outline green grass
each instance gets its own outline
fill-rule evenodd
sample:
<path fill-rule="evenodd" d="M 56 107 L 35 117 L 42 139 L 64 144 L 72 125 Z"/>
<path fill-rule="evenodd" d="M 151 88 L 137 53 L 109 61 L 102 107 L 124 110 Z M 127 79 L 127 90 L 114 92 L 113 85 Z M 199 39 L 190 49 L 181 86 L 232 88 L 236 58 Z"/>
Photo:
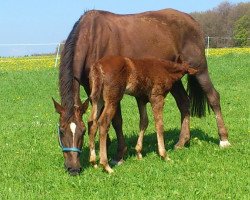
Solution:
<path fill-rule="evenodd" d="M 168 95 L 165 106 L 164 113 L 166 147 L 173 162 L 165 162 L 160 159 L 157 153 L 156 136 L 150 106 L 148 110 L 150 117 L 150 124 L 145 136 L 143 153 L 144 157 L 140 162 L 136 159 L 134 147 L 136 143 L 138 132 L 139 117 L 135 101 L 132 97 L 126 96 L 122 102 L 122 110 L 124 122 L 124 130 L 128 147 L 128 152 L 126 156 L 126 161 L 123 165 L 114 167 L 115 173 L 108 175 L 100 169 L 93 169 L 88 162 L 87 134 L 85 137 L 82 161 L 84 169 L 80 176 L 72 177 L 65 172 L 63 165 L 64 160 L 58 144 L 56 126 L 58 119 L 58 115 L 55 111 L 51 100 L 52 96 L 59 100 L 57 83 L 58 75 L 58 69 L 54 68 L 30 67 L 26 70 L 8 70 L 8 63 L 0 63 L 0 106 L 0 124 L 0 199 L 241 199 L 250 199 L 250 136 L 249 117 L 250 81 L 249 77 L 250 71 L 250 54 L 237 55 L 232 54 L 217 57 L 209 57 L 209 70 L 216 89 L 220 92 L 222 109 L 232 146 L 227 149 L 221 150 L 218 146 L 218 139 L 216 122 L 212 113 L 205 118 L 191 118 L 191 139 L 190 146 L 182 150 L 174 151 L 173 146 L 177 141 L 180 129 L 180 115 L 172 96 Z M 112 144 L 109 150 L 109 157 L 114 156 L 117 142 L 113 128 L 110 132 Z M 82 100 L 85 94 L 82 90 Z M 83 116 L 86 123 L 87 116 Z"/>

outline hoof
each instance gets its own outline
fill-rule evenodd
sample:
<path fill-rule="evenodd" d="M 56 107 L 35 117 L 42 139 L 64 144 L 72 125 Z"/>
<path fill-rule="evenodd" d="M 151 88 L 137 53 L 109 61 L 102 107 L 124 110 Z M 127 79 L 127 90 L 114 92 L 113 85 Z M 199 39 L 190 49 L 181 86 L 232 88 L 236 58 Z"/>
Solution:
<path fill-rule="evenodd" d="M 167 155 L 163 157 L 161 155 L 161 159 L 164 161 L 172 161 L 168 155 Z"/>
<path fill-rule="evenodd" d="M 178 150 L 183 149 L 184 146 L 181 146 L 177 144 L 174 146 L 174 150 Z"/>
<path fill-rule="evenodd" d="M 225 148 L 231 146 L 231 145 L 228 140 L 224 140 L 226 141 L 220 141 L 219 147 L 220 146 L 221 148 Z"/>
<path fill-rule="evenodd" d="M 114 170 L 109 166 L 107 166 L 103 169 L 109 174 L 110 174 L 114 172 Z"/>
<path fill-rule="evenodd" d="M 124 160 L 122 159 L 118 161 L 113 159 L 110 161 L 111 166 L 112 165 L 117 165 L 118 166 L 124 163 Z"/>
<path fill-rule="evenodd" d="M 172 161 L 170 157 L 167 155 L 165 159 L 167 161 Z"/>
<path fill-rule="evenodd" d="M 90 161 L 91 165 L 95 168 L 99 167 L 98 166 L 96 163 L 96 161 Z"/>
<path fill-rule="evenodd" d="M 137 153 L 137 159 L 140 160 L 142 159 L 142 154 L 141 153 Z"/>

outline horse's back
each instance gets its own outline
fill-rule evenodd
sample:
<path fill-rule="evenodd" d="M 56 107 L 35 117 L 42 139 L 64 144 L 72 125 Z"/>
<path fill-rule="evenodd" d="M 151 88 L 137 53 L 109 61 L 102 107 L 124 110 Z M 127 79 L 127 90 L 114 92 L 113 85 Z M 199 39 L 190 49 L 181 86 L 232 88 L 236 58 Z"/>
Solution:
<path fill-rule="evenodd" d="M 90 57 L 98 57 L 98 59 L 106 55 L 120 55 L 128 57 L 142 58 L 147 57 L 155 57 L 174 61 L 176 54 L 182 52 L 187 41 L 190 41 L 196 45 L 198 49 L 204 50 L 203 39 L 203 34 L 197 22 L 189 15 L 182 12 L 171 9 L 163 9 L 165 10 L 142 12 L 144 13 L 122 15 L 116 14 L 110 12 L 94 10 L 86 13 L 80 23 L 88 23 L 85 21 L 91 21 L 89 29 L 90 33 L 89 34 L 90 39 L 88 41 L 90 44 Z"/>

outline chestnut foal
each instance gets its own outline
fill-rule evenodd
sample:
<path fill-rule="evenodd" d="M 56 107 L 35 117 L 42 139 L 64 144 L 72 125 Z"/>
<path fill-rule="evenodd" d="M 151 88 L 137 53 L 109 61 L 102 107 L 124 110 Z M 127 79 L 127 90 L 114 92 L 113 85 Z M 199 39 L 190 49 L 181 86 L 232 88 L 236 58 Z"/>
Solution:
<path fill-rule="evenodd" d="M 190 68 L 189 64 L 185 63 L 176 63 L 171 61 L 152 59 L 143 59 L 139 60 L 118 56 L 106 56 L 95 63 L 93 67 L 91 68 L 89 77 L 91 89 L 92 91 L 90 97 L 92 101 L 92 109 L 89 121 L 90 149 L 90 162 L 96 166 L 96 158 L 94 144 L 94 140 L 97 129 L 99 127 L 100 139 L 100 163 L 107 172 L 109 173 L 113 172 L 108 163 L 106 144 L 107 136 L 110 124 L 115 114 L 117 106 L 120 102 L 124 94 L 128 94 L 134 96 L 137 100 L 140 116 L 140 131 L 136 149 L 138 157 L 141 158 L 142 143 L 144 133 L 148 125 L 148 121 L 146 109 L 146 103 L 149 101 L 152 107 L 157 135 L 158 149 L 160 156 L 164 159 L 168 159 L 164 142 L 163 113 L 164 99 L 171 88 L 174 82 L 182 78 L 183 75 L 187 73 L 191 75 L 196 74 L 197 70 Z"/>

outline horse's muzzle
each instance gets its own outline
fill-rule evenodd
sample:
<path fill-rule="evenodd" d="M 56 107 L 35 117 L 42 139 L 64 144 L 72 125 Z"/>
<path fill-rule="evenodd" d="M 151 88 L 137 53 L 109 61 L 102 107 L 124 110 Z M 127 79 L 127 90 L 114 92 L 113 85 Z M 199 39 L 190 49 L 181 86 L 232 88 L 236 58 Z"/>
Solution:
<path fill-rule="evenodd" d="M 79 175 L 82 170 L 82 168 L 67 168 L 68 173 L 72 176 L 74 176 Z"/>

